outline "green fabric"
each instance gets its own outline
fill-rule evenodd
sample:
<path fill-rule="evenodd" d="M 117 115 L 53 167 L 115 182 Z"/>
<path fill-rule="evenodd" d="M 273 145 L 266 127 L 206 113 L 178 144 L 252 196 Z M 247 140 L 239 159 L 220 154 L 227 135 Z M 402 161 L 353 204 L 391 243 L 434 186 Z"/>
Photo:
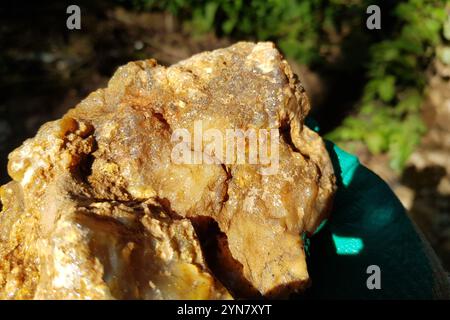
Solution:
<path fill-rule="evenodd" d="M 356 157 L 344 151 L 332 143 L 325 141 L 336 174 L 338 187 L 334 202 L 333 210 L 327 223 L 309 241 L 308 267 L 313 284 L 306 294 L 307 298 L 399 299 L 429 299 L 436 298 L 435 281 L 436 273 L 421 237 L 416 231 L 415 227 L 406 214 L 404 208 L 386 183 L 375 174 L 361 164 Z M 381 290 L 369 290 L 366 283 L 370 275 L 366 272 L 369 265 L 378 265 L 381 270 Z M 443 271 L 439 277 L 444 277 L 447 282 Z M 316 126 L 307 123 L 311 128 Z"/>

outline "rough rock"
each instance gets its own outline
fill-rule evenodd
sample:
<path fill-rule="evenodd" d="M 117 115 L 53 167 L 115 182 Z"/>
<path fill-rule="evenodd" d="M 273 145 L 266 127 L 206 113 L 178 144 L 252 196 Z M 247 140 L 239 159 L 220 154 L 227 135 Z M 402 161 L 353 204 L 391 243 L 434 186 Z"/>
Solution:
<path fill-rule="evenodd" d="M 238 298 L 252 292 L 271 297 L 281 297 L 304 288 L 310 284 L 301 235 L 311 235 L 329 212 L 335 187 L 332 166 L 320 137 L 302 124 L 310 108 L 305 92 L 288 65 L 271 43 L 239 43 L 228 48 L 202 53 L 166 68 L 151 60 L 132 62 L 118 69 L 106 88 L 95 91 L 62 118 L 42 126 L 37 135 L 9 155 L 8 171 L 13 180 L 0 188 L 2 207 L 0 218 L 0 298 L 107 299 L 111 298 L 154 299 L 229 298 L 231 293 Z M 202 122 L 203 130 L 214 129 L 226 136 L 227 129 L 276 129 L 279 160 L 276 174 L 260 174 L 269 166 L 265 163 L 244 163 L 235 156 L 229 162 L 219 161 L 216 150 L 204 148 L 188 150 L 191 158 L 212 159 L 212 163 L 175 163 L 171 155 L 177 144 L 172 135 L 180 128 L 194 136 L 197 121 Z M 219 232 L 198 236 L 211 221 L 218 225 Z M 207 239 L 217 239 L 217 247 L 210 249 Z M 208 250 L 226 251 L 226 256 L 209 254 Z M 228 261 L 221 267 L 220 261 L 207 261 L 219 257 Z"/>

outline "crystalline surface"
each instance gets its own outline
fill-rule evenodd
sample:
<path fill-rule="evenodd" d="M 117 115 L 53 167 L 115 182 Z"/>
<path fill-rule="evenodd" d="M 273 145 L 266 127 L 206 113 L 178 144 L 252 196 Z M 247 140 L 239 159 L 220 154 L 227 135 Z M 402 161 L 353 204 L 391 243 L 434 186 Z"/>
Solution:
<path fill-rule="evenodd" d="M 309 282 L 301 235 L 312 233 L 329 212 L 334 188 L 334 178 L 330 161 L 320 137 L 302 124 L 310 108 L 304 90 L 272 43 L 238 43 L 228 48 L 202 53 L 167 68 L 156 64 L 154 60 L 132 62 L 118 69 L 106 88 L 95 91 L 61 119 L 43 125 L 36 136 L 11 153 L 8 169 L 13 181 L 0 188 L 2 211 L 0 215 L 0 298 L 77 299 L 139 298 L 146 299 L 221 299 L 231 297 L 207 265 L 214 265 L 222 283 L 233 293 L 242 292 L 244 284 L 261 295 L 276 296 L 303 289 Z M 176 164 L 170 156 L 177 143 L 170 136 L 178 129 L 186 129 L 193 137 L 199 120 L 203 130 L 214 129 L 226 136 L 227 129 L 279 129 L 279 168 L 273 175 L 260 174 L 267 164 L 240 163 L 236 156 L 229 162 Z M 222 235 L 210 234 L 211 239 L 219 237 L 217 250 L 226 251 L 226 257 L 207 253 L 208 246 L 200 242 L 192 223 L 200 230 L 198 217 L 208 217 L 216 222 Z M 213 159 L 217 153 L 190 148 L 190 156 Z M 205 256 L 226 259 L 227 263 L 205 262 Z"/>

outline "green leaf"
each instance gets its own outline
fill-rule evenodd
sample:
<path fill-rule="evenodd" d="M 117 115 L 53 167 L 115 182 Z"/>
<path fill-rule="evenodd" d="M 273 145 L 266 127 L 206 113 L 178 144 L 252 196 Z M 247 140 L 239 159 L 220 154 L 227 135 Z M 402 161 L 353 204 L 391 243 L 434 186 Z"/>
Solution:
<path fill-rule="evenodd" d="M 378 93 L 380 97 L 384 102 L 388 102 L 392 100 L 394 98 L 395 94 L 395 80 L 396 80 L 394 76 L 386 76 L 384 79 L 379 82 L 378 87 Z"/>
<path fill-rule="evenodd" d="M 366 135 L 365 140 L 368 148 L 370 152 L 374 154 L 378 154 L 385 150 L 386 146 L 386 142 L 382 135 L 380 133 L 376 132 L 371 132 Z"/>
<path fill-rule="evenodd" d="M 237 20 L 233 19 L 228 19 L 230 20 L 226 20 L 222 25 L 222 29 L 225 34 L 230 34 L 233 30 L 236 24 Z"/>

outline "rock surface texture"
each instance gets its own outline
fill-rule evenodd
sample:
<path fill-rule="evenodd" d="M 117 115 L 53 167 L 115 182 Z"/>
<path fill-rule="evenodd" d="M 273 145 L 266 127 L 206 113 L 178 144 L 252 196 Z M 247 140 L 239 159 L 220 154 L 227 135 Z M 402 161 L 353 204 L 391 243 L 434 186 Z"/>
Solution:
<path fill-rule="evenodd" d="M 169 67 L 160 66 L 153 60 L 133 62 L 119 68 L 106 88 L 95 91 L 62 118 L 43 125 L 35 137 L 26 141 L 9 156 L 8 171 L 13 180 L 0 188 L 1 203 L 0 226 L 0 299 L 221 299 L 253 296 L 282 297 L 305 288 L 309 282 L 302 237 L 313 233 L 329 212 L 335 187 L 332 166 L 320 137 L 302 124 L 309 110 L 309 103 L 302 87 L 272 43 L 239 43 L 227 48 L 199 54 Z M 244 163 L 235 157 L 230 162 L 196 163 L 174 163 L 171 154 L 177 143 L 171 138 L 176 129 L 184 129 L 194 136 L 194 126 L 200 120 L 204 131 L 213 128 L 225 136 L 227 129 L 279 129 L 278 147 L 279 163 L 276 174 L 264 175 L 260 171 L 268 165 Z M 216 154 L 204 148 L 190 150 L 192 157 L 213 158 Z"/>

